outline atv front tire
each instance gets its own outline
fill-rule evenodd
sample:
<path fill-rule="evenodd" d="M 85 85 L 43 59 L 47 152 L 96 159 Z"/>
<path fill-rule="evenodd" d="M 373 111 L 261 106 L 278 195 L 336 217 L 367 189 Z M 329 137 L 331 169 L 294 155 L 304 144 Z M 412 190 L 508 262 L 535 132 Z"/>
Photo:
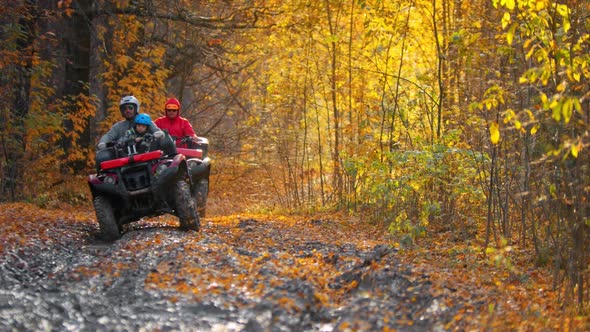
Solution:
<path fill-rule="evenodd" d="M 101 238 L 106 241 L 110 242 L 120 238 L 121 234 L 120 228 L 116 221 L 111 203 L 106 197 L 102 196 L 98 196 L 94 198 L 93 202 L 98 223 L 99 223 L 101 234 Z"/>
<path fill-rule="evenodd" d="M 208 179 L 202 179 L 198 181 L 195 187 L 195 201 L 197 209 L 198 215 L 202 218 L 206 216 L 206 207 L 209 185 Z"/>
<path fill-rule="evenodd" d="M 180 228 L 186 230 L 192 230 L 199 231 L 200 227 L 200 222 L 199 217 L 196 211 L 195 203 L 191 196 L 189 184 L 185 180 L 180 180 L 176 182 L 175 195 L 175 202 L 176 206 L 175 210 L 180 222 Z"/>

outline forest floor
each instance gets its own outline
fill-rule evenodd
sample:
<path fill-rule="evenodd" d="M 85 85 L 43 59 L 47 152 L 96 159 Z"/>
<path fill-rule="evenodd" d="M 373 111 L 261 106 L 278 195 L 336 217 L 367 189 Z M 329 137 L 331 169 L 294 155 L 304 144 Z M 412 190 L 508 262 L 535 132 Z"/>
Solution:
<path fill-rule="evenodd" d="M 563 292 L 554 289 L 551 267 L 536 267 L 529 253 L 511 247 L 484 255 L 476 237 L 466 240 L 451 232 L 432 233 L 408 245 L 389 235 L 382 225 L 370 224 L 358 217 L 329 213 L 310 215 L 287 215 L 239 211 L 240 200 L 260 201 L 260 197 L 229 196 L 231 185 L 213 178 L 207 217 L 203 219 L 201 232 L 178 230 L 176 218 L 164 215 L 127 225 L 123 237 L 111 244 L 98 240 L 98 228 L 93 209 L 88 205 L 74 207 L 56 202 L 44 208 L 24 203 L 0 203 L 0 330 L 95 330 L 158 331 L 162 330 L 199 331 L 561 331 L 589 331 L 590 323 L 587 315 L 577 315 L 567 308 Z"/>

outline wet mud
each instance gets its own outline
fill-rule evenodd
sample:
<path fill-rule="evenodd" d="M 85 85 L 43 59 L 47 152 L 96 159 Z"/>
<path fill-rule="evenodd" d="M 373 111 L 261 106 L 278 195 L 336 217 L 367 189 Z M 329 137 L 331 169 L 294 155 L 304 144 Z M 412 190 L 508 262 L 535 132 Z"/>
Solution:
<path fill-rule="evenodd" d="M 443 298 L 433 296 L 429 277 L 412 274 L 410 267 L 398 263 L 398 251 L 385 243 L 364 241 L 339 224 L 328 220 L 303 220 L 289 222 L 236 217 L 220 222 L 204 220 L 201 232 L 181 231 L 170 221 L 158 218 L 126 226 L 124 237 L 112 243 L 105 243 L 98 238 L 98 227 L 95 221 L 51 217 L 23 222 L 24 232 L 4 225 L 1 230 L 6 240 L 0 258 L 0 330 L 37 331 L 327 331 L 443 331 L 460 308 Z"/>

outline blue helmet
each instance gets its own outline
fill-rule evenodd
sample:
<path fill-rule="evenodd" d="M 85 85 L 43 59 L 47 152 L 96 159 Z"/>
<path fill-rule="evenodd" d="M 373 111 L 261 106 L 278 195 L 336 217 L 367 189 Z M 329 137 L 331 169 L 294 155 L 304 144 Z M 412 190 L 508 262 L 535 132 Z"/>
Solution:
<path fill-rule="evenodd" d="M 136 116 L 134 120 L 135 124 L 142 124 L 148 126 L 150 126 L 152 123 L 151 119 L 149 115 L 144 113 L 141 113 Z"/>

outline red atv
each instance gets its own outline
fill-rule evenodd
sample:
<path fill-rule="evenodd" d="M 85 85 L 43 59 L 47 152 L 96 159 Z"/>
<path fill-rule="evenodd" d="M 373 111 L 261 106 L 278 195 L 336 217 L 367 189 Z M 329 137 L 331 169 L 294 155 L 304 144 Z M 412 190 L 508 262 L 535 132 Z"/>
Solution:
<path fill-rule="evenodd" d="M 168 213 L 179 217 L 180 228 L 185 229 L 199 230 L 200 222 L 191 192 L 189 168 L 186 158 L 183 154 L 165 155 L 162 150 L 155 149 L 151 135 L 146 135 L 141 143 L 129 142 L 123 145 L 111 143 L 106 149 L 96 152 L 108 156 L 101 159 L 111 159 L 100 163 L 100 168 L 98 172 L 89 176 L 88 181 L 93 198 L 93 202 L 102 237 L 109 242 L 121 238 L 122 226 L 145 217 L 151 217 Z"/>
<path fill-rule="evenodd" d="M 209 177 L 211 169 L 211 160 L 208 156 L 208 150 L 209 142 L 207 138 L 199 137 L 197 142 L 194 142 L 190 136 L 180 137 L 171 136 L 176 142 L 177 152 L 186 156 L 192 185 L 191 186 L 191 193 L 195 201 L 200 217 L 205 217 L 207 200 L 209 189 Z"/>

